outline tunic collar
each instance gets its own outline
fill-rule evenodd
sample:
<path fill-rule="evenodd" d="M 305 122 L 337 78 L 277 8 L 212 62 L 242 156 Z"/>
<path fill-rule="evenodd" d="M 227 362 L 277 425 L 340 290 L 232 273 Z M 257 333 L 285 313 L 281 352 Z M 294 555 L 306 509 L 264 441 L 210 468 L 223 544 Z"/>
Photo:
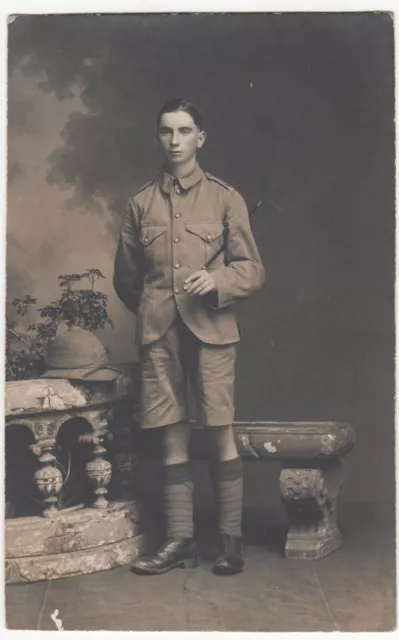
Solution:
<path fill-rule="evenodd" d="M 201 180 L 203 176 L 203 172 L 198 163 L 197 163 L 193 170 L 188 174 L 184 176 L 177 178 L 168 173 L 165 169 L 159 174 L 159 183 L 161 187 L 164 192 L 169 193 L 172 191 L 175 180 L 179 184 L 181 188 L 185 190 L 190 188 L 196 184 Z"/>

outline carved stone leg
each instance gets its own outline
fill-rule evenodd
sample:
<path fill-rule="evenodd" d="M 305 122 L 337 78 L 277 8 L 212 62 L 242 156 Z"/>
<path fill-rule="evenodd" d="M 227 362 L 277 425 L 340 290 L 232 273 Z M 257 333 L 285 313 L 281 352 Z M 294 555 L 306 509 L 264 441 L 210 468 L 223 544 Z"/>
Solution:
<path fill-rule="evenodd" d="M 38 456 L 39 461 L 43 466 L 34 473 L 34 480 L 39 490 L 42 494 L 44 498 L 45 508 L 43 512 L 44 517 L 53 517 L 57 512 L 58 495 L 63 487 L 63 480 L 61 472 L 54 464 L 56 457 L 51 453 L 56 443 L 55 438 L 46 438 L 38 441 L 32 448 L 33 452 Z"/>
<path fill-rule="evenodd" d="M 289 519 L 289 528 L 285 548 L 285 557 L 291 559 L 319 559 L 327 555 L 340 546 L 341 542 L 341 537 L 337 524 L 337 501 L 342 481 L 342 466 L 339 458 L 327 461 L 312 461 L 308 467 L 292 460 L 284 464 L 280 477 L 280 483 L 281 497 L 286 509 Z"/>
<path fill-rule="evenodd" d="M 86 464 L 86 472 L 90 480 L 94 486 L 94 491 L 96 498 L 93 504 L 93 508 L 104 509 L 108 507 L 108 502 L 105 497 L 108 492 L 107 486 L 111 479 L 112 470 L 111 463 L 101 456 L 107 452 L 103 445 L 103 442 L 108 430 L 108 420 L 107 413 L 103 411 L 101 412 L 91 412 L 90 420 L 94 430 L 94 434 L 90 434 L 90 439 L 94 444 L 94 449 L 93 453 L 94 459 Z"/>

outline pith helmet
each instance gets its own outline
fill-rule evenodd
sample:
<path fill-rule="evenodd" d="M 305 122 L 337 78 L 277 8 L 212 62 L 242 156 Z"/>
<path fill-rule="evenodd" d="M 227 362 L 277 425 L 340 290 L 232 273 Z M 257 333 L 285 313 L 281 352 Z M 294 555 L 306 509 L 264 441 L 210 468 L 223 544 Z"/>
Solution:
<path fill-rule="evenodd" d="M 70 329 L 60 332 L 52 343 L 48 345 L 44 360 L 49 369 L 40 377 L 47 378 L 61 378 L 92 381 L 113 381 L 119 374 L 118 370 L 109 365 L 107 353 L 100 340 L 89 331 L 75 326 Z"/>

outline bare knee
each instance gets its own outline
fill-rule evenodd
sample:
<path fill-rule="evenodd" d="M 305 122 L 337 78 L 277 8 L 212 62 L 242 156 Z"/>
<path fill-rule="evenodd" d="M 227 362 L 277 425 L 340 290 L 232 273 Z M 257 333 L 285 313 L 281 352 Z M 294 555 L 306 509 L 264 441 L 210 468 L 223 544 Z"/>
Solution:
<path fill-rule="evenodd" d="M 232 425 L 227 425 L 223 426 L 216 426 L 207 428 L 208 437 L 210 441 L 210 453 L 211 457 L 223 461 L 232 459 L 237 457 L 238 453 L 235 441 L 233 428 Z"/>
<path fill-rule="evenodd" d="M 180 422 L 163 427 L 163 437 L 164 455 L 165 463 L 169 465 L 174 464 L 178 464 L 182 462 L 188 461 L 189 457 L 188 450 L 190 431 L 189 424 Z"/>

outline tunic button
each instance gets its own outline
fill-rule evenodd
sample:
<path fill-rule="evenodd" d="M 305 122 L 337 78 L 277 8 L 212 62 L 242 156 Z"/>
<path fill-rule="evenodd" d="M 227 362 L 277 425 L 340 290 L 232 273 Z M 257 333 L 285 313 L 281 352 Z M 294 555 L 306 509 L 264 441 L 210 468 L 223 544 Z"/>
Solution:
<path fill-rule="evenodd" d="M 178 294 L 180 293 L 180 290 L 177 288 L 175 288 L 175 293 Z"/>
<path fill-rule="evenodd" d="M 181 214 L 179 213 L 175 213 L 175 218 L 179 218 Z"/>
<path fill-rule="evenodd" d="M 174 240 L 175 243 L 177 243 L 181 240 L 180 239 L 179 237 L 175 237 Z"/>
<path fill-rule="evenodd" d="M 181 192 L 179 188 L 176 188 L 176 193 L 179 194 L 181 193 L 179 192 Z"/>
<path fill-rule="evenodd" d="M 180 263 L 176 263 L 175 266 L 176 269 L 180 268 Z"/>
<path fill-rule="evenodd" d="M 212 239 L 212 237 L 209 233 L 207 236 L 207 239 L 208 241 Z"/>
<path fill-rule="evenodd" d="M 146 245 L 149 241 L 149 240 L 147 236 L 145 237 L 144 238 L 144 242 Z"/>

